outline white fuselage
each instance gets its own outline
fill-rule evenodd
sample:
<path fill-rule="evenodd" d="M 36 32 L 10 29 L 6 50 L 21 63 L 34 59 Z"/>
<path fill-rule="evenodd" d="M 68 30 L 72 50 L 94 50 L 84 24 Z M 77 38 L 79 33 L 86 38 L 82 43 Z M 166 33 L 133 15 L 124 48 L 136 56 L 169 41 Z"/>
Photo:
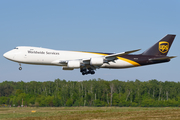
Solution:
<path fill-rule="evenodd" d="M 167 56 L 167 54 L 174 39 L 176 35 L 174 35 L 168 34 L 151 47 L 145 51 L 141 54 L 134 55 L 130 54 L 133 53 L 140 50 L 141 49 L 132 50 L 119 53 L 102 53 L 96 52 L 74 51 L 67 51 L 48 49 L 46 48 L 36 47 L 20 46 L 10 51 L 6 52 L 3 56 L 8 59 L 15 62 L 18 62 L 20 66 L 18 70 L 22 70 L 21 63 L 29 64 L 42 65 L 47 65 L 62 66 L 64 71 L 65 70 L 72 70 L 77 68 L 78 69 L 79 68 L 82 75 L 93 74 L 95 74 L 95 70 L 99 68 L 110 68 L 114 69 L 125 68 L 141 66 L 167 62 L 171 61 L 169 60 L 176 57 L 177 56 Z"/>
<path fill-rule="evenodd" d="M 65 66 L 59 62 L 61 61 L 80 60 L 90 58 L 102 57 L 107 55 L 108 54 L 95 53 L 91 52 L 73 51 L 66 51 L 49 49 L 37 47 L 33 47 L 19 46 L 21 47 L 17 47 L 14 49 L 5 53 L 3 56 L 8 59 L 15 62 L 29 64 L 44 65 L 48 65 Z M 133 65 L 132 63 L 125 59 L 120 57 L 118 57 L 118 59 L 113 62 L 105 63 L 102 66 L 101 64 L 101 68 L 123 68 L 139 66 L 137 65 Z"/>

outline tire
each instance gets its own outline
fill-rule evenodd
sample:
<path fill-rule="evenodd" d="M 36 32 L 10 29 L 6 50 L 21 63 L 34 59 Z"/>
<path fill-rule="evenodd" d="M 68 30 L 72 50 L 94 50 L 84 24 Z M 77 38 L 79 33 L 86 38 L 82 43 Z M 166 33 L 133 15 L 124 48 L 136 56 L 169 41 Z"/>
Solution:
<path fill-rule="evenodd" d="M 19 70 L 22 70 L 22 67 L 19 67 Z"/>
<path fill-rule="evenodd" d="M 95 74 L 95 72 L 93 71 L 91 71 L 91 74 Z"/>

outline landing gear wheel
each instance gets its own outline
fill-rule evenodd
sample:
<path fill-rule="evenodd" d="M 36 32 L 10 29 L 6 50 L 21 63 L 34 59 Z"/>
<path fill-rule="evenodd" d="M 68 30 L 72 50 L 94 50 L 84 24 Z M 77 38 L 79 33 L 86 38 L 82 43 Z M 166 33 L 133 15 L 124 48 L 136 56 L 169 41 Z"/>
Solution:
<path fill-rule="evenodd" d="M 22 70 L 21 63 L 19 63 L 19 70 Z"/>
<path fill-rule="evenodd" d="M 86 71 L 82 71 L 82 75 L 86 75 Z"/>
<path fill-rule="evenodd" d="M 81 69 L 80 72 L 83 74 L 81 75 L 86 75 L 87 73 L 87 69 L 83 68 L 85 69 Z"/>
<path fill-rule="evenodd" d="M 22 70 L 22 67 L 19 67 L 19 70 Z"/>
<path fill-rule="evenodd" d="M 83 74 L 81 75 L 93 74 L 91 75 L 95 74 L 95 71 L 92 69 L 88 69 L 88 72 L 87 69 L 82 69 L 79 71 Z"/>
<path fill-rule="evenodd" d="M 91 71 L 92 76 L 94 73 L 95 75 L 95 71 Z"/>

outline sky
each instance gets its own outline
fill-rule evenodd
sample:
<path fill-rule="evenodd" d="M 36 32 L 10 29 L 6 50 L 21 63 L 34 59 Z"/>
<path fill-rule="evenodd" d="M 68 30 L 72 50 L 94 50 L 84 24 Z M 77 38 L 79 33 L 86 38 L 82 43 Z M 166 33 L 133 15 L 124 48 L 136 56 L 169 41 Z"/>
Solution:
<path fill-rule="evenodd" d="M 51 1 L 47 0 L 33 0 L 29 1 L 21 0 L 5 0 L 0 2 L 0 82 L 7 81 L 22 81 L 26 82 L 33 81 L 53 81 L 58 78 L 62 80 L 78 81 L 94 79 L 100 78 L 106 80 L 112 80 L 117 79 L 121 81 L 134 81 L 137 79 L 141 81 L 146 81 L 156 79 L 159 81 L 170 81 L 179 82 L 180 64 L 179 65 L 180 55 L 179 49 L 180 41 L 180 0 L 153 0 L 149 1 L 139 0 L 134 1 L 130 0 L 88 0 L 55 0 Z M 168 54 L 170 56 L 178 56 L 167 63 L 124 69 L 97 69 L 95 75 L 87 75 L 83 76 L 78 69 L 71 71 L 63 71 L 61 66 L 52 66 L 32 65 L 22 64 L 23 71 L 18 70 L 20 64 L 8 60 L 3 57 L 4 53 L 18 46 L 31 46 L 48 48 L 58 50 L 65 50 L 84 51 L 117 53 L 131 50 L 142 49 L 135 54 L 140 54 L 153 45 L 167 34 L 176 34 L 176 37 Z"/>

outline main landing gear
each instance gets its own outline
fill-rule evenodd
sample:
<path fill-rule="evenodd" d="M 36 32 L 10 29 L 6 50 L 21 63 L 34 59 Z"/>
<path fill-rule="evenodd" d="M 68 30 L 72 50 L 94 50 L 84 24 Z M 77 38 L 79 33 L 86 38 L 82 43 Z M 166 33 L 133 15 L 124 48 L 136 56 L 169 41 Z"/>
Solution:
<path fill-rule="evenodd" d="M 93 74 L 91 75 L 95 74 L 95 71 L 92 69 L 88 69 L 88 71 L 85 67 L 84 69 L 82 69 L 79 71 L 83 74 L 81 75 Z"/>
<path fill-rule="evenodd" d="M 20 65 L 19 70 L 22 70 L 21 63 L 19 63 L 19 67 Z"/>

